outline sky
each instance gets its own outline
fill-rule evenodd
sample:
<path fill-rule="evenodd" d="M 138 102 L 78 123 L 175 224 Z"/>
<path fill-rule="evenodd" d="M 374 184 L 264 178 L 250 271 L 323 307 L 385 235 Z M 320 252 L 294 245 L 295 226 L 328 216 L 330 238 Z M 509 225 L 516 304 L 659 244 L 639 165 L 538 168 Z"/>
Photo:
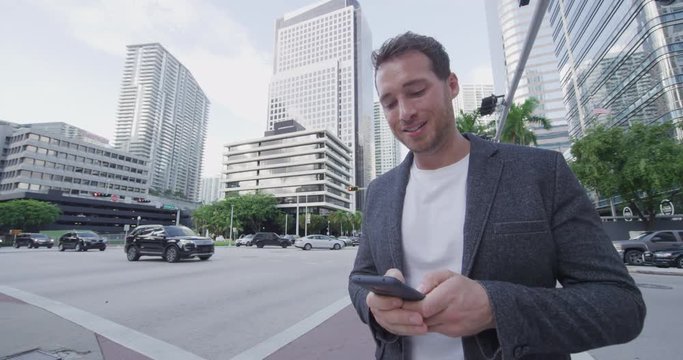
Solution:
<path fill-rule="evenodd" d="M 284 14 L 314 3 L 319 0 L 256 0 L 250 1 L 190 0 L 0 0 L 0 120 L 18 123 L 65 122 L 113 140 L 118 100 L 127 45 L 154 42 L 160 43 L 191 72 L 211 102 L 202 176 L 219 176 L 224 144 L 262 137 L 265 130 L 268 86 L 272 73 L 275 21 Z M 385 39 L 409 30 L 434 37 L 444 44 L 451 58 L 451 68 L 463 83 L 492 83 L 484 1 L 460 0 L 358 0 L 372 32 L 373 49 L 378 48 Z"/>

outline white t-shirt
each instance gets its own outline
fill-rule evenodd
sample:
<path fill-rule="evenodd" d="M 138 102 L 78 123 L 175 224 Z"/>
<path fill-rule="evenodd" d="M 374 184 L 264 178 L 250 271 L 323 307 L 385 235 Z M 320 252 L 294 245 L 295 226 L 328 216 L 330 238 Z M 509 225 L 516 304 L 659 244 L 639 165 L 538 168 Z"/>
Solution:
<path fill-rule="evenodd" d="M 411 169 L 404 202 L 402 217 L 402 242 L 404 257 L 404 274 L 407 284 L 413 287 L 417 287 L 426 273 L 444 269 L 460 273 L 462 265 L 464 227 L 466 200 L 466 184 L 469 160 L 469 155 L 454 164 L 434 170 L 422 170 L 417 168 L 414 162 Z M 423 359 L 437 360 L 442 359 L 464 359 L 461 339 L 449 337 L 438 333 L 429 333 L 422 336 L 407 337 L 410 343 L 411 353 L 409 358 L 418 360 Z"/>

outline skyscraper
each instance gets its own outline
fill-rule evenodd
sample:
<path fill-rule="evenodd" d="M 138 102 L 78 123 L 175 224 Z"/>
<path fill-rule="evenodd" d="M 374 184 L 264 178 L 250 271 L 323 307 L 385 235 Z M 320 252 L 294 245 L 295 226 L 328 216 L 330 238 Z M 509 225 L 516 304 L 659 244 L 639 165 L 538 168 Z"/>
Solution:
<path fill-rule="evenodd" d="M 189 71 L 159 43 L 128 45 L 118 109 L 114 143 L 115 147 L 149 159 L 152 167 L 150 175 L 150 189 L 160 193 L 184 194 L 190 200 L 198 200 L 204 146 L 206 137 L 209 107 L 209 100 Z"/>
<path fill-rule="evenodd" d="M 539 104 L 534 114 L 548 118 L 552 126 L 551 130 L 545 130 L 540 127 L 532 129 L 538 138 L 538 147 L 562 151 L 567 150 L 570 145 L 567 128 L 566 112 L 560 80 L 557 69 L 557 60 L 553 51 L 554 47 L 551 29 L 546 16 L 539 30 L 514 97 L 513 102 L 519 105 L 532 96 L 538 100 Z M 529 5 L 520 7 L 518 0 L 500 0 L 496 1 L 486 1 L 486 6 L 489 35 L 492 39 L 491 44 L 502 44 L 505 63 L 500 63 L 499 52 L 491 45 L 492 60 L 499 60 L 493 63 L 494 74 L 500 74 L 500 67 L 504 67 L 506 75 L 506 90 L 511 82 L 519 62 L 531 21 L 537 2 L 532 1 Z M 498 23 L 490 23 L 497 18 Z"/>
<path fill-rule="evenodd" d="M 374 128 L 375 172 L 376 177 L 390 170 L 396 166 L 401 162 L 401 145 L 392 132 L 386 120 L 381 104 L 378 102 L 374 102 L 374 114 L 373 118 Z"/>
<path fill-rule="evenodd" d="M 581 138 L 588 129 L 599 124 L 610 126 L 627 126 L 633 122 L 658 123 L 669 121 L 680 123 L 683 118 L 683 56 L 679 50 L 683 42 L 683 7 L 680 2 L 634 0 L 626 2 L 585 2 L 573 3 L 566 1 L 551 2 L 546 15 L 555 33 L 555 50 L 559 63 L 559 72 L 568 110 L 569 132 L 573 137 Z M 677 132 L 678 138 L 683 138 L 680 128 Z"/>
<path fill-rule="evenodd" d="M 370 61 L 371 47 L 371 37 L 368 25 L 362 14 L 360 6 L 356 0 L 329 0 L 319 2 L 284 15 L 276 21 L 273 75 L 270 85 L 269 94 L 267 129 L 272 131 L 276 122 L 294 119 L 308 130 L 328 130 L 353 150 L 352 165 L 354 169 L 352 182 L 361 187 L 367 185 L 373 173 L 372 153 L 372 69 Z M 357 198 L 353 208 L 362 204 Z"/>

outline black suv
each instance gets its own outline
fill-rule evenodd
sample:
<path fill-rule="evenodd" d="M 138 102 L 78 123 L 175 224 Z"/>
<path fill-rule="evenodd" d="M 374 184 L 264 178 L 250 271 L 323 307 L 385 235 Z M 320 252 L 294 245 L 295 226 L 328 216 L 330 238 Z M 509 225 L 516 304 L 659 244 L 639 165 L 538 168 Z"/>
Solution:
<path fill-rule="evenodd" d="M 275 233 L 269 232 L 259 232 L 254 235 L 251 241 L 252 244 L 257 246 L 258 248 L 262 248 L 267 245 L 280 246 L 283 248 L 286 248 L 292 244 L 288 239 L 283 238 L 279 236 Z"/>
<path fill-rule="evenodd" d="M 212 239 L 198 236 L 194 231 L 184 226 L 168 225 L 143 225 L 134 229 L 126 238 L 124 249 L 129 261 L 136 261 L 142 256 L 160 256 L 168 262 L 176 262 L 184 258 L 188 258 L 197 257 L 201 260 L 208 260 L 214 253 L 214 243 Z"/>
<path fill-rule="evenodd" d="M 43 246 L 49 248 L 53 248 L 54 240 L 44 234 L 36 233 L 21 233 L 16 236 L 14 243 L 14 247 L 18 248 L 22 246 L 26 246 L 29 248 L 37 248 Z"/>
<path fill-rule="evenodd" d="M 107 246 L 107 240 L 96 233 L 89 230 L 84 231 L 74 231 L 68 232 L 61 236 L 59 240 L 59 246 L 58 244 L 59 251 L 63 251 L 66 249 L 74 249 L 77 251 L 86 251 L 90 249 L 98 249 L 103 252 Z"/>

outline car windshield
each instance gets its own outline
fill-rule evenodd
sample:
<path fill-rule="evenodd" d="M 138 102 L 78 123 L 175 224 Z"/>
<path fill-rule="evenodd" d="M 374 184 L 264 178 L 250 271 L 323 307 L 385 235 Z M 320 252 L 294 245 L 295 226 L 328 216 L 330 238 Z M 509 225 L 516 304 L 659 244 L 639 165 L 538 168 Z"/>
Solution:
<path fill-rule="evenodd" d="M 184 226 L 165 226 L 164 228 L 166 232 L 167 236 L 171 237 L 180 236 L 197 236 L 194 232 L 194 231 Z"/>
<path fill-rule="evenodd" d="M 99 237 L 96 233 L 92 232 L 77 232 L 77 235 L 82 238 L 97 238 Z"/>
<path fill-rule="evenodd" d="M 643 240 L 641 239 L 648 235 L 652 233 L 653 232 L 644 232 L 635 237 L 630 239 L 631 240 Z"/>
<path fill-rule="evenodd" d="M 48 236 L 43 234 L 33 234 L 33 237 L 37 239 L 48 239 Z"/>

